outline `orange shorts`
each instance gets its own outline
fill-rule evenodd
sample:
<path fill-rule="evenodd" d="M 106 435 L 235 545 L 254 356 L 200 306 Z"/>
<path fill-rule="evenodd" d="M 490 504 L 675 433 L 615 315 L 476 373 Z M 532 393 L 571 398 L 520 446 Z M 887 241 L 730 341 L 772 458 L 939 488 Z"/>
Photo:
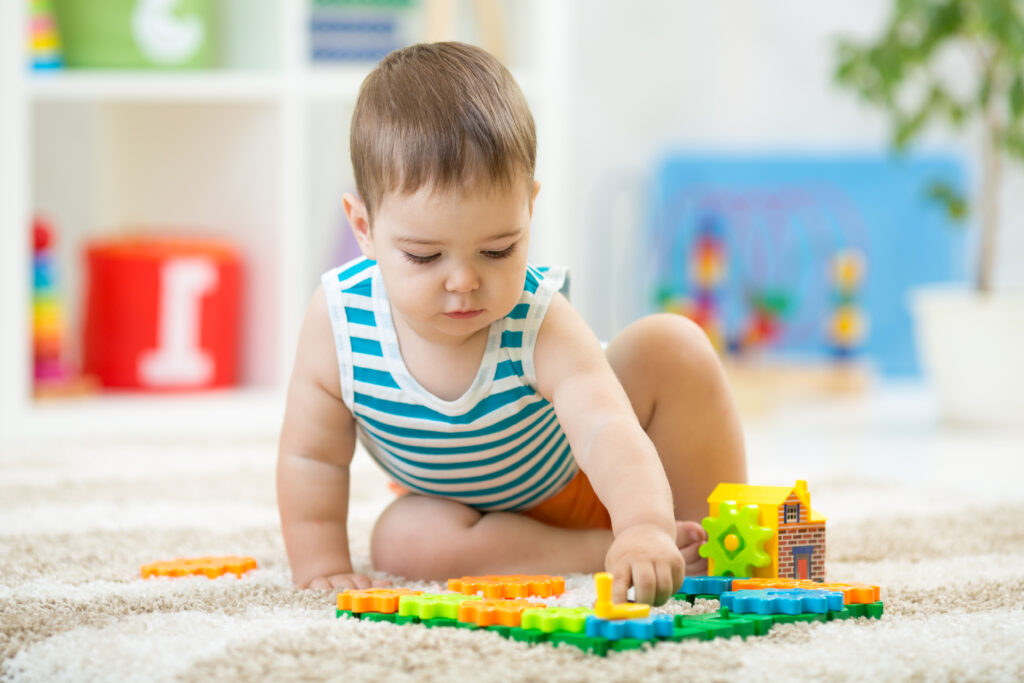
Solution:
<path fill-rule="evenodd" d="M 595 493 L 587 477 L 581 470 L 574 477 L 564 488 L 549 499 L 544 501 L 535 507 L 522 513 L 526 516 L 541 522 L 554 526 L 573 529 L 611 529 L 612 525 L 608 512 Z"/>
<path fill-rule="evenodd" d="M 586 476 L 582 471 L 578 472 L 566 486 L 552 497 L 533 508 L 522 512 L 523 515 L 552 526 L 575 529 L 612 529 L 611 521 L 607 510 L 598 498 Z M 410 491 L 395 482 L 388 485 L 395 494 L 402 495 Z"/>

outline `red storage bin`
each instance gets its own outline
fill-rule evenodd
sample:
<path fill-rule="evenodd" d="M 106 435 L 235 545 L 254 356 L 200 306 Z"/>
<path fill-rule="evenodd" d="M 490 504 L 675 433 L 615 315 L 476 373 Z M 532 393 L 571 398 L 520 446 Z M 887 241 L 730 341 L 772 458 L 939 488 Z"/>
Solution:
<path fill-rule="evenodd" d="M 241 264 L 237 251 L 229 243 L 197 240 L 130 238 L 89 244 L 86 251 L 86 296 L 84 326 L 83 371 L 97 375 L 103 387 L 152 391 L 174 391 L 222 388 L 237 385 L 241 297 Z"/>

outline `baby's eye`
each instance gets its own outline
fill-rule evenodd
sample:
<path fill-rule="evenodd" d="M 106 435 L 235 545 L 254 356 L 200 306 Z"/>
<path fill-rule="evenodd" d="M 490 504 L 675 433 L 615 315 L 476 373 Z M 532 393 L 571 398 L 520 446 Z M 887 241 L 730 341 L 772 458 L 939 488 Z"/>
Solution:
<path fill-rule="evenodd" d="M 438 253 L 426 256 L 418 255 L 406 252 L 403 252 L 404 257 L 410 262 L 418 264 L 427 264 L 433 262 L 441 255 Z"/>
<path fill-rule="evenodd" d="M 507 248 L 500 250 L 493 250 L 480 252 L 486 257 L 494 259 L 499 259 L 511 256 L 514 252 L 518 243 L 514 243 Z"/>

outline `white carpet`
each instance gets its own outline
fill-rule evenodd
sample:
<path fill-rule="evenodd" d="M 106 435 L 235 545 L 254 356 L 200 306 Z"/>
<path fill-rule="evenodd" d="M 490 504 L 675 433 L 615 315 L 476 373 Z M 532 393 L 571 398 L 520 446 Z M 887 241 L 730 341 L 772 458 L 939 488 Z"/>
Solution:
<path fill-rule="evenodd" d="M 780 485 L 807 478 L 815 508 L 828 516 L 828 578 L 881 584 L 886 613 L 882 620 L 777 627 L 766 637 L 659 645 L 651 650 L 594 657 L 569 648 L 530 647 L 486 633 L 336 620 L 331 597 L 292 589 L 277 523 L 273 483 L 274 443 L 96 443 L 54 446 L 24 444 L 0 446 L 0 673 L 4 680 L 425 680 L 783 680 L 793 678 L 911 680 L 1022 680 L 1024 671 L 1024 435 L 937 429 L 928 404 L 916 393 L 889 392 L 867 401 L 805 404 L 747 421 L 752 483 Z M 262 568 L 242 578 L 140 581 L 141 563 L 205 553 L 256 556 Z M 356 463 L 350 526 L 357 563 L 367 570 L 369 528 L 389 496 L 383 477 L 362 453 Z M 590 577 L 571 576 L 562 604 L 588 604 L 593 598 Z M 657 611 L 709 611 L 715 604 L 675 605 Z"/>

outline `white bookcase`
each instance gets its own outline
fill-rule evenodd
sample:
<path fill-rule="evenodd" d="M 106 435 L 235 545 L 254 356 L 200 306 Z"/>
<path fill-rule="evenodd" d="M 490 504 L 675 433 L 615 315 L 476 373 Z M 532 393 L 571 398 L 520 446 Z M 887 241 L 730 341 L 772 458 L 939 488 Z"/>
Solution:
<path fill-rule="evenodd" d="M 25 1 L 0 2 L 0 439 L 131 437 L 267 436 L 276 433 L 283 411 L 284 394 L 303 310 L 320 274 L 339 257 L 340 195 L 353 187 L 347 146 L 348 122 L 358 88 L 371 65 L 327 67 L 310 63 L 307 38 L 308 0 L 221 0 L 221 63 L 217 69 L 184 72 L 68 70 L 37 74 L 27 68 Z M 82 282 L 81 247 L 90 237 L 146 228 L 165 233 L 183 225 L 206 236 L 230 238 L 244 255 L 246 288 L 240 386 L 234 390 L 171 395 L 103 393 L 77 398 L 36 400 L 32 397 L 30 223 L 37 211 L 52 218 L 57 232 L 59 269 L 70 348 L 80 347 Z M 508 30 L 509 61 L 534 109 L 540 140 L 538 175 L 550 186 L 565 185 L 569 4 L 560 0 L 507 0 L 502 8 Z M 532 257 L 549 261 L 565 253 L 566 225 L 565 193 L 548 192 L 537 204 Z"/>

